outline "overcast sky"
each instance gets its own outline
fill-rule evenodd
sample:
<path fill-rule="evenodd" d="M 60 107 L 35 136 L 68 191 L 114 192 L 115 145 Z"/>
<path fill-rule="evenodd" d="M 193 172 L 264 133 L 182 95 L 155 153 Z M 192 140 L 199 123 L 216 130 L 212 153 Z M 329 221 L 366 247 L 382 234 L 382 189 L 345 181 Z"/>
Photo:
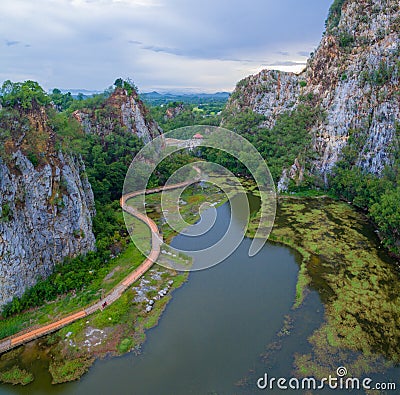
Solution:
<path fill-rule="evenodd" d="M 264 68 L 271 68 L 299 72 L 304 66 L 308 55 L 319 43 L 331 0 L 136 0 L 0 0 L 0 81 L 8 79 L 15 81 L 30 79 L 38 81 L 45 89 L 58 88 L 102 90 L 111 85 L 117 77 L 131 77 L 142 91 L 191 90 L 206 92 L 231 91 L 239 80 Z"/>

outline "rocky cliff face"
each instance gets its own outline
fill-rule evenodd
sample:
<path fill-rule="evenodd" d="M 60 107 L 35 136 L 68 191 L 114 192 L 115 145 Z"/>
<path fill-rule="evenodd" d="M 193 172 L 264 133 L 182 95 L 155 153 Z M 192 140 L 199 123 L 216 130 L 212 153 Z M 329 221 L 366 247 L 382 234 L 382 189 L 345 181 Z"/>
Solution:
<path fill-rule="evenodd" d="M 327 29 L 316 52 L 312 54 L 304 71 L 299 75 L 276 71 L 265 70 L 255 76 L 251 76 L 239 82 L 226 108 L 233 114 L 246 108 L 267 116 L 265 126 L 272 127 L 280 113 L 294 109 L 305 96 L 325 112 L 326 118 L 314 125 L 310 131 L 313 136 L 313 147 L 319 158 L 313 162 L 313 172 L 326 177 L 338 159 L 343 148 L 347 143 L 350 134 L 355 132 L 362 137 L 359 142 L 360 146 L 357 164 L 364 169 L 375 174 L 380 174 L 384 166 L 391 163 L 390 149 L 395 130 L 395 125 L 400 119 L 400 102 L 399 91 L 400 69 L 400 13 L 398 0 L 335 0 L 327 21 Z"/>
<path fill-rule="evenodd" d="M 184 111 L 185 109 L 184 105 L 181 103 L 174 107 L 169 107 L 165 112 L 164 120 L 165 119 L 172 119 L 176 117 Z"/>
<path fill-rule="evenodd" d="M 160 135 L 162 132 L 157 123 L 151 119 L 146 108 L 135 92 L 130 94 L 124 89 L 120 88 L 116 88 L 112 95 L 106 100 L 102 107 L 94 110 L 87 109 L 74 111 L 73 115 L 81 124 L 86 133 L 95 133 L 101 135 L 106 135 L 120 127 L 125 128 L 135 134 L 142 139 L 144 143 L 148 143 L 154 138 Z"/>
<path fill-rule="evenodd" d="M 83 162 L 78 158 L 62 153 L 57 148 L 54 134 L 49 126 L 44 109 L 35 109 L 26 116 L 5 115 L 2 120 L 14 117 L 13 121 L 14 129 L 8 128 L 11 134 L 4 143 L 0 161 L 0 306 L 11 300 L 15 295 L 20 296 L 27 287 L 34 285 L 39 276 L 47 276 L 57 262 L 68 256 L 74 256 L 95 249 L 95 238 L 92 231 L 92 217 L 95 213 L 93 193 L 86 176 Z"/>
<path fill-rule="evenodd" d="M 234 114 L 239 112 L 244 109 L 249 108 L 258 113 L 266 116 L 266 120 L 262 125 L 270 128 L 274 126 L 277 116 L 292 109 L 297 103 L 298 98 L 300 94 L 299 76 L 293 73 L 287 73 L 275 70 L 264 70 L 259 73 L 248 77 L 242 80 L 238 83 L 227 104 L 227 109 Z"/>

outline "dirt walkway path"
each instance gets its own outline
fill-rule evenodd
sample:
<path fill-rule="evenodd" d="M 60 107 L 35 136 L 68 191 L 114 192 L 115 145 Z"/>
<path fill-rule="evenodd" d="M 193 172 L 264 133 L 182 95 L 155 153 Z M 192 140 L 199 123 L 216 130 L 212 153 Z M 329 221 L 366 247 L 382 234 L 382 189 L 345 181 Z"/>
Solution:
<path fill-rule="evenodd" d="M 132 207 L 126 204 L 127 200 L 143 193 L 143 191 L 138 191 L 121 196 L 120 203 L 123 210 L 145 223 L 151 229 L 152 240 L 151 244 L 152 248 L 150 253 L 140 266 L 139 266 L 127 276 L 106 295 L 102 300 L 79 311 L 69 314 L 61 319 L 55 320 L 45 325 L 29 328 L 7 338 L 0 340 L 0 354 L 18 346 L 58 330 L 71 323 L 102 309 L 105 302 L 109 305 L 119 299 L 123 292 L 139 279 L 145 273 L 149 270 L 159 257 L 161 245 L 163 244 L 163 239 L 155 222 Z M 157 193 L 166 190 L 175 189 L 189 185 L 197 180 L 190 181 L 152 189 L 144 191 L 146 194 Z M 201 171 L 197 167 L 193 166 L 199 176 Z"/>

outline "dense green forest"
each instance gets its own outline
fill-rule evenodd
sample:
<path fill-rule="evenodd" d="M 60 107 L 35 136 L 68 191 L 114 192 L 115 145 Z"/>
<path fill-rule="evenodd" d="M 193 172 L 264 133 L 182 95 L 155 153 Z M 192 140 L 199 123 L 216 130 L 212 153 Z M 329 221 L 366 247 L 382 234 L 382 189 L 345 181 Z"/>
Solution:
<path fill-rule="evenodd" d="M 172 102 L 176 102 L 188 104 L 197 106 L 208 105 L 213 105 L 216 107 L 222 108 L 226 103 L 229 97 L 229 92 L 220 92 L 212 94 L 202 93 L 188 93 L 184 94 L 174 93 L 168 93 L 148 92 L 146 93 L 141 93 L 140 97 L 147 106 L 154 107 L 161 106 L 161 105 L 165 106 Z"/>
<path fill-rule="evenodd" d="M 309 166 L 310 155 L 312 155 L 311 146 L 312 137 L 310 133 L 310 128 L 318 118 L 323 118 L 324 114 L 321 109 L 306 101 L 299 105 L 294 111 L 282 114 L 277 120 L 275 126 L 271 129 L 263 127 L 264 116 L 256 113 L 249 109 L 233 116 L 226 113 L 224 115 L 224 127 L 240 134 L 249 140 L 258 150 L 266 161 L 275 182 L 278 182 L 283 169 L 291 166 L 297 157 L 306 168 Z M 293 182 L 290 187 L 292 191 L 300 187 L 304 188 L 305 182 L 301 185 L 297 185 Z M 233 171 L 241 173 L 246 169 L 238 168 L 229 168 Z M 306 182 L 312 185 L 312 181 L 307 179 Z"/>
<path fill-rule="evenodd" d="M 198 104 L 198 105 L 176 101 L 174 102 L 170 102 L 165 105 L 153 106 L 150 107 L 150 113 L 152 117 L 160 126 L 165 133 L 181 127 L 196 125 L 209 125 L 218 126 L 222 120 L 221 113 L 225 104 L 224 102 Z"/>

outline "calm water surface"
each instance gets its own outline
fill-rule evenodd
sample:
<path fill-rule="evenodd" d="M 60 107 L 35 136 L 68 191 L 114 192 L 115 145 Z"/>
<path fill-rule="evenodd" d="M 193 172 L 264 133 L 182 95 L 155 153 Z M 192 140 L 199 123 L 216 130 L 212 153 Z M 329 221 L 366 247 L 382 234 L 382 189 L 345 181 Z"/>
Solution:
<path fill-rule="evenodd" d="M 149 331 L 140 355 L 128 354 L 122 357 L 99 360 L 80 381 L 52 387 L 44 356 L 31 362 L 36 378 L 34 383 L 24 388 L 5 385 L 0 386 L 0 394 L 141 394 L 172 394 L 176 395 L 199 394 L 249 394 L 266 392 L 257 390 L 255 380 L 267 370 L 269 374 L 290 377 L 294 352 L 306 352 L 309 347 L 307 338 L 321 323 L 323 316 L 323 307 L 316 292 L 311 292 L 301 310 L 291 311 L 295 296 L 295 287 L 298 271 L 297 256 L 287 248 L 268 244 L 252 259 L 247 254 L 251 241 L 245 238 L 235 252 L 222 263 L 209 269 L 191 273 L 188 282 L 173 292 L 173 297 L 161 318 L 158 326 Z M 218 215 L 214 226 L 209 232 L 195 239 L 185 236 L 177 236 L 171 245 L 191 250 L 210 245 L 224 233 L 230 217 L 230 206 L 226 204 L 217 209 Z M 282 327 L 285 315 L 291 313 L 296 323 L 290 336 L 285 339 L 271 366 L 266 366 L 260 357 L 268 344 L 277 339 L 276 334 Z M 240 218 L 240 209 L 233 216 L 234 224 Z M 247 383 L 244 387 L 236 385 L 239 381 Z M 258 201 L 250 201 L 253 206 Z M 284 393 L 274 391 L 269 393 Z"/>

